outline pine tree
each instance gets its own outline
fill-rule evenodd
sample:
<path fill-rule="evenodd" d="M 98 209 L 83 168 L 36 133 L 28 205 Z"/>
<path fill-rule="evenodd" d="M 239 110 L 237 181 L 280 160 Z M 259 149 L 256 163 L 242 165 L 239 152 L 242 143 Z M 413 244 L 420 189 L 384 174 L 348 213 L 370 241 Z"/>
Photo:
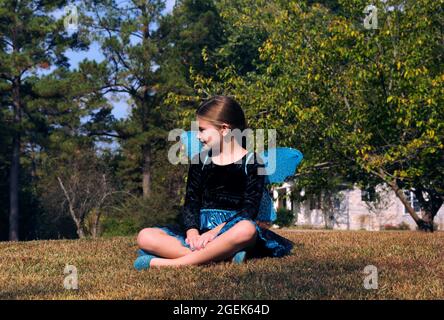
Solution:
<path fill-rule="evenodd" d="M 37 131 L 44 130 L 39 114 L 39 110 L 31 108 L 29 102 L 33 96 L 31 81 L 35 84 L 39 78 L 39 71 L 55 66 L 68 66 L 67 59 L 64 54 L 65 50 L 69 48 L 76 50 L 85 47 L 85 43 L 79 40 L 76 33 L 69 35 L 64 28 L 62 19 L 56 20 L 51 14 L 54 10 L 63 8 L 68 2 L 59 0 L 37 1 L 24 0 L 20 1 L 5 0 L 0 2 L 0 88 L 2 96 L 2 110 L 5 120 L 8 124 L 8 129 L 11 133 L 11 158 L 9 178 L 9 200 L 10 204 L 9 223 L 9 239 L 15 241 L 19 239 L 19 225 L 20 213 L 19 209 L 20 173 L 20 161 L 24 146 Z"/>

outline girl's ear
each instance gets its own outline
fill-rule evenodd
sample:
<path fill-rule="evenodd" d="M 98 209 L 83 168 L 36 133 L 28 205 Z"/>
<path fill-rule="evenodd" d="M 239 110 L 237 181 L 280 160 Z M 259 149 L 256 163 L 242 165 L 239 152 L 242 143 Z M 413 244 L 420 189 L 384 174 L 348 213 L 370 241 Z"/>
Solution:
<path fill-rule="evenodd" d="M 221 126 L 223 136 L 226 136 L 229 132 L 231 129 L 231 127 L 227 124 L 223 123 Z"/>

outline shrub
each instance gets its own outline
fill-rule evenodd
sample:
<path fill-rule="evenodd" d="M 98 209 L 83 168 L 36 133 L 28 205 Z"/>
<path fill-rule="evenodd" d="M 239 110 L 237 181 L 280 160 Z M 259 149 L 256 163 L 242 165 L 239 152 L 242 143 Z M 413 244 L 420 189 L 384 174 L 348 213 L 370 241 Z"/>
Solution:
<path fill-rule="evenodd" d="M 137 233 L 141 229 L 135 218 L 130 216 L 116 217 L 118 216 L 107 216 L 103 218 L 101 227 L 103 231 L 103 236 L 108 237 L 128 235 L 133 235 Z"/>
<path fill-rule="evenodd" d="M 114 236 L 133 235 L 142 229 L 147 227 L 151 227 L 157 224 L 163 225 L 172 223 L 176 224 L 180 222 L 179 211 L 181 206 L 175 203 L 174 199 L 169 199 L 167 194 L 159 192 L 149 199 L 145 199 L 138 197 L 131 198 L 124 202 L 117 209 L 102 216 L 102 228 L 104 236 Z"/>
<path fill-rule="evenodd" d="M 382 230 L 411 230 L 409 224 L 405 222 L 401 222 L 401 223 L 397 225 L 387 224 L 386 224 L 382 226 Z"/>
<path fill-rule="evenodd" d="M 277 211 L 277 218 L 275 222 L 275 224 L 279 225 L 280 226 L 289 226 L 293 224 L 294 218 L 294 214 L 292 210 L 289 210 L 285 208 L 279 208 Z"/>

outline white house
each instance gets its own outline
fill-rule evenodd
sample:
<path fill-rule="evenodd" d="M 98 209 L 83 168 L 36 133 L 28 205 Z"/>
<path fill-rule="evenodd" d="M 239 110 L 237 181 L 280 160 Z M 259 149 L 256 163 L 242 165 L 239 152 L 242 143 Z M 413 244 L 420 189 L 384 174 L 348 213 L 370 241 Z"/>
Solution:
<path fill-rule="evenodd" d="M 308 200 L 301 202 L 297 202 L 291 199 L 291 195 L 293 183 L 290 181 L 272 189 L 275 209 L 283 207 L 293 211 L 295 218 L 295 225 L 302 226 L 348 230 L 381 230 L 388 226 L 392 226 L 397 227 L 402 224 L 408 225 L 411 230 L 416 230 L 416 224 L 406 210 L 404 206 L 391 189 L 384 185 L 379 185 L 373 192 L 362 190 L 356 187 L 346 189 L 330 195 L 324 193 L 320 196 L 313 196 L 307 195 Z M 422 213 L 413 191 L 404 191 L 412 206 L 420 217 Z M 444 230 L 444 206 L 442 206 L 435 217 L 434 221 L 438 226 L 438 230 Z"/>

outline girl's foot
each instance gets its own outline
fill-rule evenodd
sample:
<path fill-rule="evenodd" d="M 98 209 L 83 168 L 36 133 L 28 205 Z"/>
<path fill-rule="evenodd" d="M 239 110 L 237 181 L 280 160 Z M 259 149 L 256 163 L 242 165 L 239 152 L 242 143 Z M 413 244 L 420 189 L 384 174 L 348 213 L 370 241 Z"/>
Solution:
<path fill-rule="evenodd" d="M 145 254 L 147 255 L 142 255 L 137 258 L 134 263 L 134 267 L 135 269 L 140 271 L 145 269 L 149 269 L 150 267 L 150 263 L 153 258 L 157 258 L 157 256 L 149 254 Z"/>
<path fill-rule="evenodd" d="M 232 261 L 233 263 L 237 264 L 241 264 L 245 262 L 246 255 L 246 251 L 243 250 L 238 252 L 233 256 Z"/>

